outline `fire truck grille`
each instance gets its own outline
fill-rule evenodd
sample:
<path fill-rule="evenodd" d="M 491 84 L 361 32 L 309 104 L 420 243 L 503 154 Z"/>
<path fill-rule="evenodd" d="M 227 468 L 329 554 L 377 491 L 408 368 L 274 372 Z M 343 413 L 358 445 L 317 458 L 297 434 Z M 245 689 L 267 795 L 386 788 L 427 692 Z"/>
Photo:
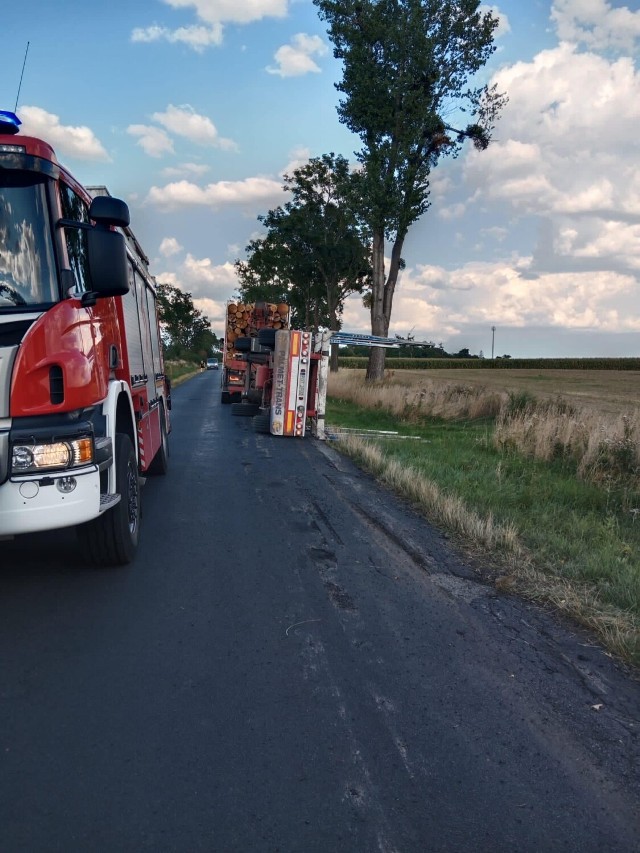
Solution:
<path fill-rule="evenodd" d="M 64 384 L 62 368 L 58 365 L 52 365 L 49 372 L 50 390 L 50 399 L 52 404 L 60 404 L 64 402 Z"/>

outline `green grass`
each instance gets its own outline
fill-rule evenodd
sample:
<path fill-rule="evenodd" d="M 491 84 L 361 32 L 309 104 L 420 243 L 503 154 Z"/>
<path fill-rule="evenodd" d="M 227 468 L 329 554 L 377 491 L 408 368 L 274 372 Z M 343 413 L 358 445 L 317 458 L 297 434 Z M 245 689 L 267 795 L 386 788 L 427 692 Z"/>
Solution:
<path fill-rule="evenodd" d="M 165 368 L 170 379 L 174 387 L 192 376 L 196 375 L 200 370 L 199 366 L 190 362 L 171 362 L 167 361 L 165 364 Z"/>
<path fill-rule="evenodd" d="M 326 423 L 338 426 L 386 430 L 397 429 L 401 434 L 421 436 L 424 442 L 375 440 L 388 462 L 394 462 L 426 482 L 435 484 L 442 495 L 459 499 L 465 509 L 483 518 L 491 517 L 496 524 L 514 529 L 522 551 L 516 555 L 494 550 L 491 555 L 519 580 L 523 591 L 560 606 L 583 623 L 595 628 L 616 652 L 640 665 L 640 517 L 628 510 L 629 496 L 620 488 L 605 489 L 578 479 L 570 463 L 560 461 L 547 463 L 500 451 L 491 442 L 492 423 L 427 420 L 402 424 L 394 416 L 381 411 L 360 409 L 348 402 L 329 399 Z M 526 563 L 526 570 L 515 565 L 520 562 Z M 478 545 L 467 538 L 467 547 Z"/>

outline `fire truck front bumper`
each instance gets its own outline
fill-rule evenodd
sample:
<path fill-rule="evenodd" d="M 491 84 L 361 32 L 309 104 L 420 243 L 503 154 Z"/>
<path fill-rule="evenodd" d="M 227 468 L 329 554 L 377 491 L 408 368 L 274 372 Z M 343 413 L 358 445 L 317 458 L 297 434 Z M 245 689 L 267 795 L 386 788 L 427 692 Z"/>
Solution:
<path fill-rule="evenodd" d="M 87 468 L 44 476 L 13 478 L 0 485 L 0 537 L 55 529 L 77 525 L 97 517 L 100 513 L 100 475 L 96 465 Z"/>

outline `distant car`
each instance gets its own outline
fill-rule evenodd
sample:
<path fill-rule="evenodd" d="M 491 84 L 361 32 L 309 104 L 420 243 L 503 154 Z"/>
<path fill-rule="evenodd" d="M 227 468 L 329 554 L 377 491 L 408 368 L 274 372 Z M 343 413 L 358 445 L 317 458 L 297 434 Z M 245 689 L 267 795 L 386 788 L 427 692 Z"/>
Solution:
<path fill-rule="evenodd" d="M 218 370 L 219 368 L 219 364 L 217 359 L 209 358 L 208 360 L 207 358 L 206 369 L 209 370 Z"/>

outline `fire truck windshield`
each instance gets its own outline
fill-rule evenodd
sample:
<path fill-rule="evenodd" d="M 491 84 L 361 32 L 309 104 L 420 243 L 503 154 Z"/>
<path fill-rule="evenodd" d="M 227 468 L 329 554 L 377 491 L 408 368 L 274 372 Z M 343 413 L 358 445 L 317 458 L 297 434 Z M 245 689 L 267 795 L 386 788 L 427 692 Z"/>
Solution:
<path fill-rule="evenodd" d="M 17 309 L 28 310 L 58 301 L 59 294 L 50 219 L 47 202 L 47 179 L 34 173 L 0 169 L 0 312 Z"/>

